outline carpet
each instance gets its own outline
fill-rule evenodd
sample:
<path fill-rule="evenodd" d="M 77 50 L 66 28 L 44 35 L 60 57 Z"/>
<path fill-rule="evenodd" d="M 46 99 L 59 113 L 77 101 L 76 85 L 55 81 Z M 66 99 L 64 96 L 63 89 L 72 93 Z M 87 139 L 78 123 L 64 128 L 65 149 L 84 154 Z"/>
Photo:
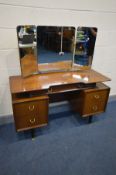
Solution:
<path fill-rule="evenodd" d="M 60 112 L 56 111 L 56 114 L 49 116 L 50 121 L 48 126 L 40 129 L 36 129 L 36 137 L 32 141 L 30 132 L 26 132 L 16 133 L 13 123 L 1 126 L 0 127 L 0 175 L 49 175 L 47 174 L 54 175 L 116 175 L 116 119 L 115 115 L 116 111 L 116 102 L 110 102 L 107 107 L 107 111 L 104 113 L 94 117 L 92 124 L 87 124 L 87 119 L 83 119 L 70 111 Z"/>

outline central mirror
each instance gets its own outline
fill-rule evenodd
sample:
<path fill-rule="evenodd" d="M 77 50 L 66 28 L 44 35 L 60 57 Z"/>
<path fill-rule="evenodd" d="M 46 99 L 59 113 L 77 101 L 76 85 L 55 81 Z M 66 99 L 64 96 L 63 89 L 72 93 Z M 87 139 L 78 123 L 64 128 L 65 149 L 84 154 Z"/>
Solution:
<path fill-rule="evenodd" d="M 40 72 L 51 71 L 68 70 L 71 69 L 73 58 L 74 48 L 75 32 L 75 28 L 73 27 L 69 27 L 45 26 L 38 26 L 37 29 L 37 58 L 39 65 L 39 70 Z"/>

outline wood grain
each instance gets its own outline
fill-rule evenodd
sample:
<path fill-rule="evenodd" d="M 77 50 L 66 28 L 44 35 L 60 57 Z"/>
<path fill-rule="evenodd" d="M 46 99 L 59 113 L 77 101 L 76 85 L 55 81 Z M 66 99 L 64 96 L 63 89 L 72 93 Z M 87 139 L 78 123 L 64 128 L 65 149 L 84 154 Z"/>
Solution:
<path fill-rule="evenodd" d="M 52 86 L 63 85 L 63 84 L 67 85 L 68 84 L 79 83 L 81 82 L 87 84 L 92 83 L 105 82 L 110 80 L 111 79 L 99 73 L 94 70 L 91 69 L 89 70 L 66 72 L 50 73 L 34 75 L 26 78 L 24 78 L 20 76 L 11 76 L 10 79 L 10 87 L 12 95 L 14 93 L 26 92 L 30 91 L 43 90 L 47 89 L 47 90 Z"/>

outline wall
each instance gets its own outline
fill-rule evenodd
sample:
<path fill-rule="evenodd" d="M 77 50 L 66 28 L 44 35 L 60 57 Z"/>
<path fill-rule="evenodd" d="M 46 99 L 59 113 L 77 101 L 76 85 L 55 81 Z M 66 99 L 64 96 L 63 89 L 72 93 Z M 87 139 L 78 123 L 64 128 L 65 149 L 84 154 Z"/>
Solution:
<path fill-rule="evenodd" d="M 116 95 L 116 86 L 115 69 L 116 61 L 115 57 L 116 45 L 116 1 L 114 0 L 93 0 L 95 1 L 89 0 L 74 0 L 70 1 L 64 0 L 37 0 L 39 1 L 33 0 L 0 0 L 0 116 L 5 116 L 13 113 L 12 112 L 11 99 L 9 87 L 9 75 L 15 75 L 20 74 L 20 68 L 18 51 L 17 47 L 16 26 L 25 24 L 46 25 L 62 25 L 85 26 L 93 26 L 98 27 L 98 33 L 95 51 L 93 63 L 93 68 L 98 71 L 110 77 L 113 81 L 106 83 L 112 88 L 111 95 Z"/>

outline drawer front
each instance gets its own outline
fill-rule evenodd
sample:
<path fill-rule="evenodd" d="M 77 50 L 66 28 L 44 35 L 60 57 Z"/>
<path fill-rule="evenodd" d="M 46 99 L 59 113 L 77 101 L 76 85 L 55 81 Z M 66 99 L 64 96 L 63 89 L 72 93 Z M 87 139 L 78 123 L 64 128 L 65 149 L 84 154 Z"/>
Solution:
<path fill-rule="evenodd" d="M 13 108 L 14 116 L 16 127 L 17 130 L 25 130 L 31 128 L 38 127 L 44 125 L 48 123 L 48 99 L 43 99 L 45 100 L 41 100 L 29 102 L 23 102 L 21 103 L 13 104 Z"/>
<path fill-rule="evenodd" d="M 104 112 L 105 110 L 106 105 L 107 103 L 109 92 L 109 90 L 103 90 L 101 91 L 97 91 L 89 92 L 85 93 L 84 102 L 82 115 L 84 116 L 85 114 L 85 116 L 99 113 L 100 112 Z"/>
<path fill-rule="evenodd" d="M 69 84 L 71 85 L 67 84 L 65 85 L 61 85 L 51 86 L 48 91 L 49 91 L 49 95 L 51 93 L 59 93 L 64 92 L 77 90 L 77 88 L 78 88 L 76 84 Z"/>
<path fill-rule="evenodd" d="M 98 103 L 105 100 L 108 94 L 108 90 L 103 90 L 105 91 L 96 91 L 85 93 L 85 100 L 89 102 Z"/>

